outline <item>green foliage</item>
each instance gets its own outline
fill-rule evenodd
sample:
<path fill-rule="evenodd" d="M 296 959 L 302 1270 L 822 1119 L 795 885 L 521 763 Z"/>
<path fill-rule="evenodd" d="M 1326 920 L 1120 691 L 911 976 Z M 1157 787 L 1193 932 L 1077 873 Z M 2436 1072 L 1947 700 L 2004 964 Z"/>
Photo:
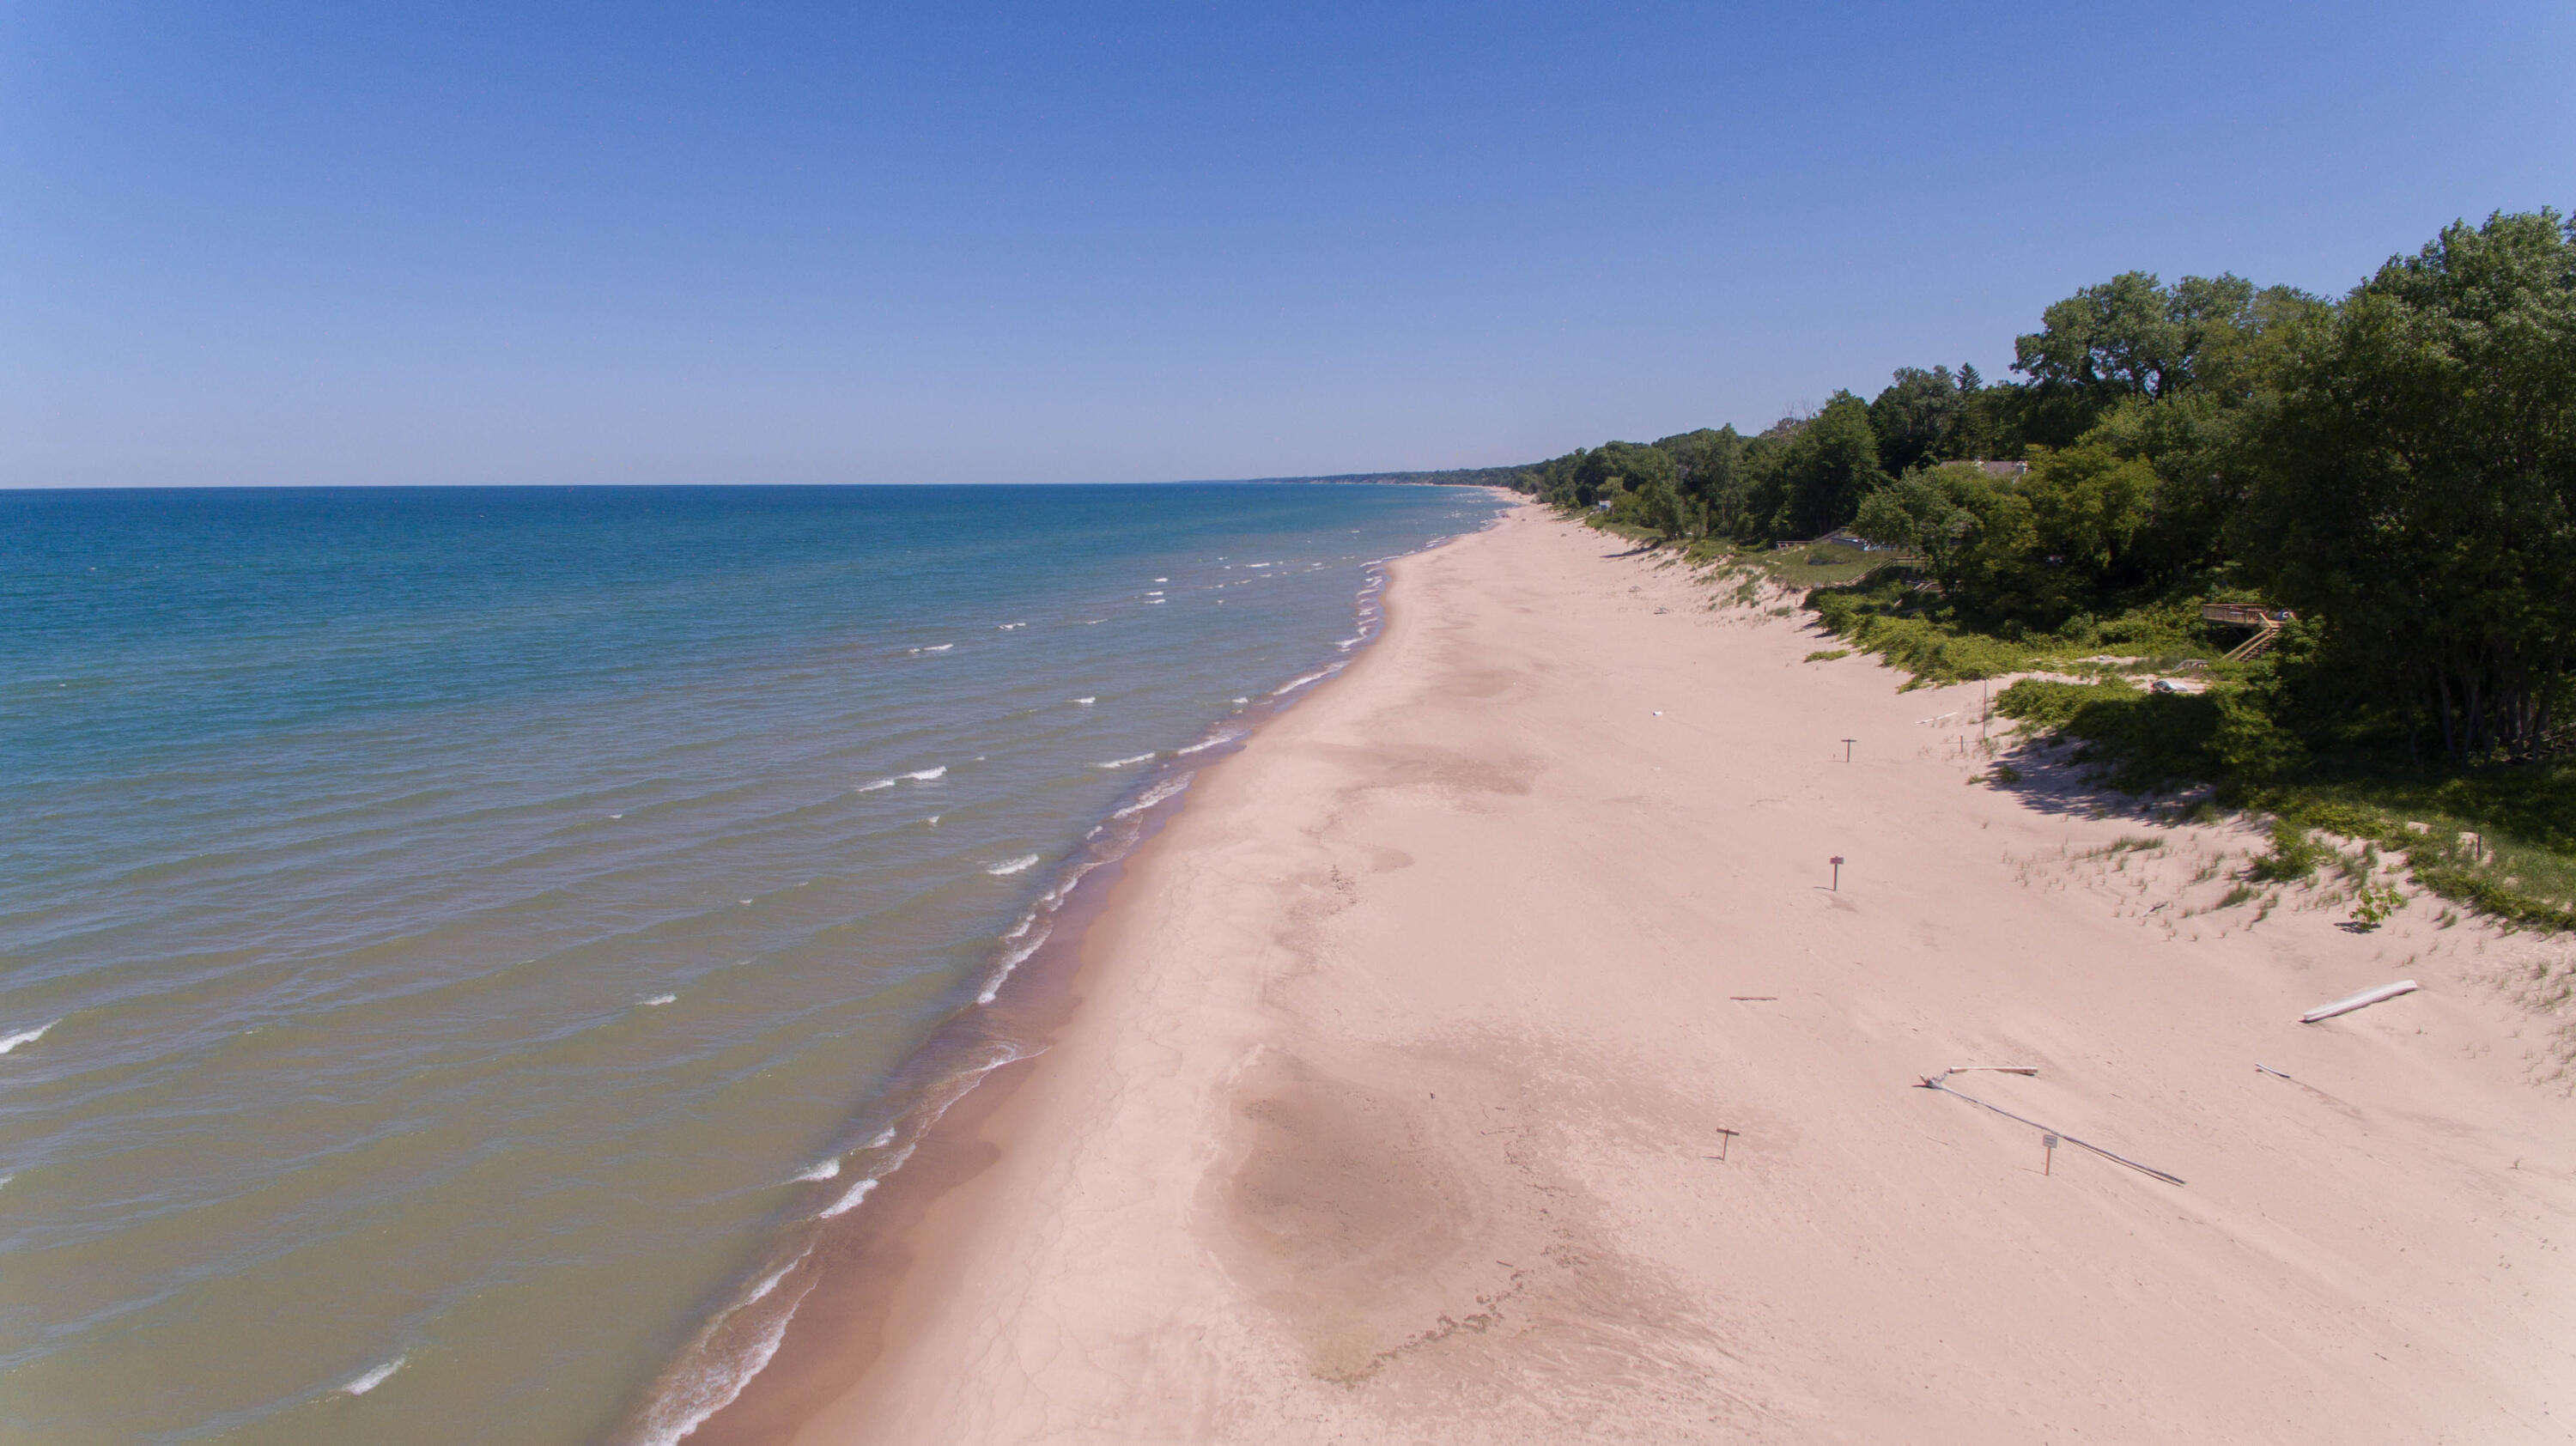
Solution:
<path fill-rule="evenodd" d="M 2373 885 L 2364 883 L 2356 891 L 2350 918 L 2364 931 L 2375 929 L 2402 906 L 2403 897 L 2395 885 Z"/>
<path fill-rule="evenodd" d="M 2248 872 L 2248 878 L 2265 882 L 2290 882 L 2305 878 L 2315 873 L 2323 850 L 2309 839 L 2305 831 L 2284 820 L 2275 820 L 2271 828 L 2272 852 L 2254 861 Z"/>
<path fill-rule="evenodd" d="M 1810 652 L 1802 661 L 1811 663 L 1837 660 L 1849 656 L 1852 650 L 1838 648 L 1834 649 L 1822 649 Z"/>
<path fill-rule="evenodd" d="M 1865 497 L 1888 480 L 1879 462 L 1877 437 L 1871 425 L 1868 406 L 1848 391 L 1837 392 L 1823 410 L 1791 439 L 1779 461 L 1775 489 L 1779 499 L 1773 525 L 1780 535 L 1815 537 L 1850 523 Z"/>
<path fill-rule="evenodd" d="M 2255 484 L 2233 532 L 2238 547 L 2284 603 L 2321 617 L 2319 666 L 2433 723 L 2447 752 L 2461 759 L 2529 750 L 2564 712 L 2576 650 L 2576 236 L 2554 211 L 2451 226 L 2416 256 L 2394 258 L 2332 313 L 2310 320 L 2295 340 L 2275 418 L 2259 441 Z"/>

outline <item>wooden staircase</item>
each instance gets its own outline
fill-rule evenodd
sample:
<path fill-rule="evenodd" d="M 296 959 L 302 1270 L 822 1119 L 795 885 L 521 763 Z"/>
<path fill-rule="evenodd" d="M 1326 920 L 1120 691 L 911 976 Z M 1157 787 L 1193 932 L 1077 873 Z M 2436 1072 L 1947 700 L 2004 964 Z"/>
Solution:
<path fill-rule="evenodd" d="M 2243 662 L 2257 658 L 2268 652 L 2276 645 L 2284 624 L 2295 619 L 2295 613 L 2246 604 L 2204 604 L 2201 610 L 2204 621 L 2253 629 L 2253 634 L 2225 655 L 2226 661 Z"/>

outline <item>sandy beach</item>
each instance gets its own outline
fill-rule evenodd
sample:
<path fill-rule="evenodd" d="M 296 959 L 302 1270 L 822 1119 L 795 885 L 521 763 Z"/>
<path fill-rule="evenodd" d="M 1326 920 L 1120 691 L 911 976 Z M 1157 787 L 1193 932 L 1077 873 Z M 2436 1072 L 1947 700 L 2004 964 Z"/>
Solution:
<path fill-rule="evenodd" d="M 946 1123 L 949 1136 L 771 1371 L 701 1437 L 836 1446 L 1049 1442 L 2523 1442 L 2576 1436 L 2576 1134 L 2558 1017 L 2526 994 L 2532 964 L 2567 946 L 2453 921 L 2428 897 L 2368 934 L 2294 887 L 2273 904 L 2216 908 L 2255 831 L 2148 825 L 2059 766 L 2007 788 L 1981 781 L 1977 686 L 1909 691 L 1867 657 L 1805 663 L 1823 643 L 1795 616 L 1710 609 L 1710 593 L 1616 540 L 1523 507 L 1493 529 L 1396 564 L 1386 633 L 1350 669 L 1197 780 L 1180 814 L 1128 864 L 1086 934 L 1051 1046 Z M 2316 1025 L 2302 1010 L 2401 977 L 2421 991 Z M 2030 1125 L 1919 1083 L 1963 1065 L 2036 1066 L 1949 1082 Z M 2181 1179 L 2173 1184 L 2070 1143 L 2046 1152 L 2039 1125 Z"/>

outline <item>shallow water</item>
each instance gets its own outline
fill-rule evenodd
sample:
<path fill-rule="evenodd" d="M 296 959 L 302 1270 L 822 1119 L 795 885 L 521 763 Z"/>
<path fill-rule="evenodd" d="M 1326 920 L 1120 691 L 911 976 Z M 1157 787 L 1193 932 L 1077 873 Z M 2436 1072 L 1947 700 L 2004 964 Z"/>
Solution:
<path fill-rule="evenodd" d="M 1347 655 L 1377 560 L 1488 520 L 1486 494 L 1427 488 L 1235 485 L 1071 488 L 632 489 L 0 494 L 0 1098 L 0 1439 L 58 1442 L 580 1442 L 669 1438 L 758 1358 L 760 1342 L 708 1326 L 760 1296 L 799 1222 L 864 1203 L 902 1061 L 941 1024 L 990 995 L 1112 813 L 1184 784 L 1193 755 L 1271 693 Z"/>

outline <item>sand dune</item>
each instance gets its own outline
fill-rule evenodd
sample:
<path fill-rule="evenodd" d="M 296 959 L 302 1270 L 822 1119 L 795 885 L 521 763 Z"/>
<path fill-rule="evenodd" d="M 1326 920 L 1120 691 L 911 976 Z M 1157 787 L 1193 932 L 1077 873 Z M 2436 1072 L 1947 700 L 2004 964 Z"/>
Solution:
<path fill-rule="evenodd" d="M 1706 594 L 1602 537 L 1525 510 L 1492 531 L 1398 564 L 1385 639 L 1195 787 L 1185 812 L 1134 863 L 1085 941 L 1080 1004 L 1052 1048 L 982 1120 L 971 1175 L 909 1225 L 882 1283 L 883 1349 L 793 1434 L 805 1443 L 1815 1441 L 2557 1442 L 2576 1418 L 2576 1113 L 2557 1072 L 2563 1038 L 2517 983 L 2561 946 L 2438 921 L 2423 899 L 2375 934 L 2348 934 L 2312 894 L 2213 910 L 2252 833 L 2141 825 L 2050 769 L 2011 791 L 1974 782 L 1977 687 L 1910 692 L 1863 657 L 1810 665 L 1797 619 L 1708 611 Z M 1959 1064 L 2037 1065 L 2038 1076 L 1960 1075 L 1966 1093 L 2181 1178 L 2175 1186 L 2070 1146 L 2045 1159 L 2038 1131 L 1917 1083 Z M 2315 1026 L 2303 1009 L 2402 976 L 2422 991 Z"/>

